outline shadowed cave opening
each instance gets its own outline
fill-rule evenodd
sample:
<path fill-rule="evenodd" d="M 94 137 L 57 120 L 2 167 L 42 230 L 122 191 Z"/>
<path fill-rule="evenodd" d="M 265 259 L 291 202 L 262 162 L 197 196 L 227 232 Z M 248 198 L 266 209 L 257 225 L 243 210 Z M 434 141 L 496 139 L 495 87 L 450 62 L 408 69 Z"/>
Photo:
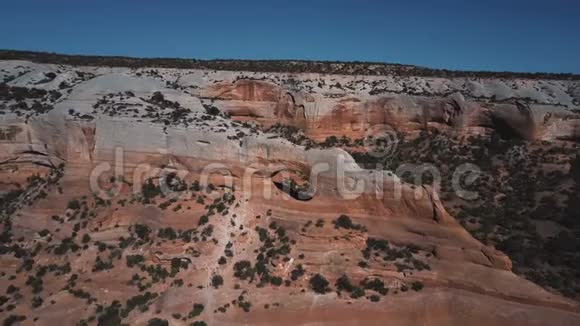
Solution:
<path fill-rule="evenodd" d="M 301 201 L 308 201 L 312 199 L 314 194 L 314 190 L 311 187 L 310 183 L 307 181 L 302 173 L 298 171 L 286 170 L 282 170 L 276 172 L 272 174 L 272 182 L 277 188 L 290 196 L 294 199 Z"/>
<path fill-rule="evenodd" d="M 313 194 L 309 188 L 304 188 L 298 185 L 291 180 L 288 183 L 285 179 L 285 182 L 273 182 L 276 187 L 280 190 L 284 192 L 293 198 L 300 201 L 309 201 L 313 199 Z"/>

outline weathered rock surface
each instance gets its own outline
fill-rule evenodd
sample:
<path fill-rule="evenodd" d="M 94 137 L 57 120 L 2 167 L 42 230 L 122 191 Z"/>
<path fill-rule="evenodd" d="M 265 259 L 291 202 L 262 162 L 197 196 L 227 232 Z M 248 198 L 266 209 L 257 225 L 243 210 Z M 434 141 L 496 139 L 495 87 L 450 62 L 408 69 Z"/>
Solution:
<path fill-rule="evenodd" d="M 0 192 L 26 187 L 28 177 L 38 173 L 43 176 L 63 164 L 61 181 L 41 187 L 33 184 L 14 200 L 32 199 L 13 210 L 3 209 L 3 230 L 11 234 L 0 257 L 0 293 L 8 292 L 0 315 L 25 315 L 28 323 L 41 324 L 86 322 L 96 324 L 106 314 L 96 306 L 108 307 L 116 299 L 127 309 L 127 300 L 142 293 L 133 283 L 150 283 L 146 290 L 158 295 L 121 315 L 125 323 L 144 324 L 153 317 L 165 318 L 180 326 L 201 319 L 212 325 L 269 324 L 371 325 L 579 325 L 580 317 L 578 303 L 549 292 L 511 272 L 511 261 L 505 254 L 474 239 L 445 209 L 432 189 L 410 186 L 391 173 L 360 169 L 349 154 L 339 149 L 308 149 L 239 122 L 257 123 L 265 127 L 281 124 L 296 126 L 314 140 L 345 136 L 355 139 L 365 136 L 374 125 L 386 125 L 414 133 L 429 127 L 467 136 L 495 132 L 524 139 L 579 141 L 580 137 L 580 116 L 576 81 L 508 80 L 376 77 L 305 74 L 297 75 L 193 70 L 80 67 L 0 61 L 0 78 L 13 77 L 6 85 L 58 91 L 63 95 L 49 104 L 55 108 L 41 115 L 4 108 L 0 117 Z M 255 227 L 267 228 L 273 221 L 293 243 L 288 254 L 275 254 L 269 264 L 270 274 L 291 281 L 291 273 L 300 263 L 305 274 L 283 286 L 268 284 L 260 287 L 234 276 L 234 264 L 241 261 L 255 262 L 263 242 Z M 354 300 L 347 292 L 320 294 L 311 291 L 309 281 L 316 273 L 324 276 L 334 291 L 336 280 L 346 274 L 355 285 L 366 278 L 380 278 L 390 292 L 375 303 L 363 296 Z M 176 173 L 187 185 L 207 179 L 216 189 L 202 189 L 168 202 L 168 198 L 154 197 L 151 202 L 137 200 L 148 177 L 155 181 L 165 171 Z M 306 200 L 291 196 L 275 184 L 287 178 L 298 179 L 316 174 L 312 192 Z M 207 208 L 214 199 L 228 194 L 236 197 L 224 210 L 208 218 L 213 231 L 205 235 L 200 220 L 215 208 Z M 370 239 L 388 240 L 390 250 L 408 255 L 391 261 L 372 248 L 370 257 L 363 257 Z M 174 267 L 175 260 L 188 262 L 186 267 L 156 283 L 146 266 Z M 146 225 L 152 232 L 141 244 L 119 245 L 136 234 L 136 225 Z M 159 234 L 162 229 L 192 230 L 198 242 Z M 340 215 L 347 215 L 363 229 L 339 229 L 332 224 Z M 51 264 L 70 265 L 68 272 L 38 274 L 38 270 Z M 205 305 L 199 316 L 185 318 L 195 302 Z M 134 267 L 125 262 L 129 255 L 142 255 L 144 260 Z M 71 239 L 80 248 L 54 254 Z M 41 292 L 34 289 L 30 275 L 43 279 Z M 215 289 L 211 284 L 213 276 L 222 275 L 224 284 Z M 94 184 L 121 190 L 96 193 Z M 110 267 L 97 268 L 97 259 L 112 262 Z M 244 301 L 252 302 L 248 313 L 238 307 Z M 57 75 L 50 82 L 43 82 L 49 72 Z M 231 116 L 209 112 L 215 107 Z M 30 304 L 33 298 L 42 298 L 40 305 Z M 18 287 L 17 295 L 8 290 L 10 285 Z M 25 254 L 8 248 L 16 244 Z M 410 289 L 420 282 L 425 289 Z M 5 98 L 2 105 L 9 105 L 14 100 Z M 44 196 L 32 196 L 44 190 Z"/>

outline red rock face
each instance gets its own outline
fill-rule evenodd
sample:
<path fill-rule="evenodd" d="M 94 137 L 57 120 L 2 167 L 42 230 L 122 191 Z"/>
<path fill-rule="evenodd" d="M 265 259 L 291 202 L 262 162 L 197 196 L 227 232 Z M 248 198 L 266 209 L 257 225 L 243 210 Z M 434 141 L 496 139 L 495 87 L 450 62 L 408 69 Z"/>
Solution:
<path fill-rule="evenodd" d="M 208 97 L 224 100 L 238 100 L 245 101 L 268 102 L 278 102 L 281 97 L 281 89 L 275 85 L 271 83 L 253 80 L 239 80 L 232 83 L 223 83 L 211 86 L 205 90 L 207 98 Z"/>
<path fill-rule="evenodd" d="M 320 103 L 313 99 L 315 110 L 307 110 L 303 94 L 290 91 L 268 82 L 249 80 L 240 80 L 233 83 L 223 83 L 209 88 L 206 95 L 216 100 L 225 101 L 224 106 L 233 118 L 242 117 L 252 117 L 266 127 L 276 124 L 282 124 L 294 126 L 304 130 L 309 137 L 322 142 L 328 136 L 347 137 L 354 139 L 364 137 L 367 130 L 376 125 L 388 125 L 395 129 L 405 132 L 419 131 L 431 128 L 468 135 L 472 132 L 480 133 L 479 128 L 487 129 L 487 133 L 496 132 L 508 138 L 514 137 L 527 140 L 542 139 L 555 139 L 573 140 L 578 138 L 577 126 L 579 117 L 577 114 L 538 110 L 524 102 L 514 101 L 510 104 L 493 104 L 466 100 L 460 95 L 456 94 L 445 97 L 395 96 L 368 98 L 363 98 L 356 96 L 345 96 L 327 104 Z M 555 125 L 564 126 L 562 131 Z"/>
<path fill-rule="evenodd" d="M 231 115 L 234 119 L 245 120 L 249 117 L 259 121 L 266 126 L 270 126 L 277 123 L 297 126 L 301 128 L 307 128 L 306 116 L 304 105 L 297 102 L 295 95 L 271 83 L 267 82 L 252 80 L 239 80 L 233 83 L 224 83 L 213 86 L 204 91 L 204 95 L 218 101 L 224 101 L 225 111 Z"/>
<path fill-rule="evenodd" d="M 395 98 L 381 98 L 377 100 L 366 101 L 350 98 L 341 101 L 333 107 L 328 114 L 318 117 L 307 129 L 308 135 L 315 139 L 320 140 L 332 135 L 349 137 L 353 139 L 364 137 L 365 131 L 375 125 L 388 125 L 397 130 L 408 132 L 423 130 L 433 128 L 443 131 L 458 133 L 469 135 L 471 129 L 484 128 L 489 129 L 488 133 L 496 132 L 508 138 L 516 138 L 530 140 L 550 138 L 554 136 L 546 129 L 557 123 L 564 124 L 576 124 L 579 116 L 569 115 L 564 118 L 550 120 L 552 115 L 536 114 L 527 106 L 521 103 L 488 106 L 475 103 L 468 104 L 464 102 L 460 104 L 454 99 L 434 100 L 418 99 L 414 106 L 409 106 L 402 103 Z M 567 136 L 559 135 L 555 137 L 561 139 L 577 139 L 575 127 L 571 127 Z M 542 116 L 545 121 L 539 121 Z"/>
<path fill-rule="evenodd" d="M 281 100 L 275 105 L 274 110 L 274 116 L 276 119 L 277 123 L 284 124 L 292 125 L 301 128 L 307 128 L 308 126 L 306 119 L 306 115 L 304 105 L 297 104 L 295 97 L 289 93 L 285 93 L 281 98 Z"/>
<path fill-rule="evenodd" d="M 374 126 L 387 125 L 402 131 L 408 131 L 416 129 L 421 123 L 421 116 L 403 109 L 402 105 L 394 98 L 382 98 L 370 101 L 366 101 L 356 98 L 348 98 L 340 101 L 337 105 L 333 107 L 329 113 L 315 118 L 313 123 L 307 129 L 307 133 L 309 137 L 321 141 L 330 136 L 335 136 L 340 137 L 344 136 L 354 139 L 363 138 L 368 130 L 371 130 Z"/>
<path fill-rule="evenodd" d="M 3 195 L 10 193 L 9 202 L 1 202 L 2 242 L 0 289 L 2 315 L 27 316 L 27 322 L 43 325 L 57 323 L 145 324 L 152 318 L 171 320 L 175 325 L 203 321 L 213 325 L 308 325 L 580 325 L 579 303 L 548 291 L 512 273 L 512 262 L 507 255 L 478 241 L 446 210 L 433 187 L 407 184 L 388 171 L 363 170 L 342 149 L 308 149 L 232 121 L 254 122 L 267 127 L 277 124 L 294 125 L 315 141 L 331 136 L 361 139 L 383 124 L 410 134 L 429 128 L 465 136 L 497 132 L 504 136 L 526 139 L 578 139 L 577 116 L 568 112 L 553 113 L 520 103 L 493 103 L 466 99 L 458 94 L 433 97 L 393 93 L 389 95 L 334 94 L 330 90 L 298 90 L 268 80 L 208 81 L 187 94 L 183 89 L 163 89 L 164 101 L 150 101 L 160 86 L 135 77 L 126 90 L 117 85 L 119 75 L 103 73 L 104 86 L 92 79 L 75 86 L 49 114 L 26 118 L 0 119 L 0 184 Z M 231 116 L 207 113 L 203 106 L 212 104 Z M 69 112 L 71 107 L 94 116 L 92 120 Z M 112 106 L 112 113 L 101 113 L 97 104 Z M 127 107 L 137 108 L 128 115 L 121 114 Z M 163 193 L 162 189 L 176 190 L 177 195 Z M 316 283 L 320 274 L 329 284 Z"/>

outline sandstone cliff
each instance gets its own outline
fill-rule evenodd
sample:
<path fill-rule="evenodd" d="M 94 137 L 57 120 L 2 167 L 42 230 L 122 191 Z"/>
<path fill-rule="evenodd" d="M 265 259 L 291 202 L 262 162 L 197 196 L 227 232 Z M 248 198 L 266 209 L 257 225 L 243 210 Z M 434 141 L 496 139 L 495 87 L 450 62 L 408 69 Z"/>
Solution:
<path fill-rule="evenodd" d="M 389 171 L 365 170 L 344 150 L 327 146 L 303 146 L 264 131 L 277 124 L 295 127 L 311 140 L 321 142 L 332 136 L 357 139 L 369 136 L 375 126 L 386 126 L 413 135 L 432 128 L 461 137 L 496 133 L 503 137 L 528 140 L 577 142 L 580 138 L 580 94 L 578 81 L 326 75 L 146 68 L 77 67 L 5 60 L 0 63 L 0 79 L 4 80 L 0 108 L 0 163 L 3 223 L 0 288 L 2 316 L 26 316 L 25 324 L 114 324 L 122 319 L 124 323 L 143 324 L 157 316 L 179 326 L 202 320 L 212 325 L 256 324 L 385 325 L 576 325 L 580 323 L 578 304 L 514 274 L 509 256 L 475 239 L 447 210 L 432 187 L 410 185 Z M 176 197 L 163 197 L 163 186 L 177 191 Z M 288 179 L 305 187 L 300 190 L 284 186 Z M 322 166 L 315 180 L 307 178 Z M 321 275 L 328 283 L 316 282 Z"/>

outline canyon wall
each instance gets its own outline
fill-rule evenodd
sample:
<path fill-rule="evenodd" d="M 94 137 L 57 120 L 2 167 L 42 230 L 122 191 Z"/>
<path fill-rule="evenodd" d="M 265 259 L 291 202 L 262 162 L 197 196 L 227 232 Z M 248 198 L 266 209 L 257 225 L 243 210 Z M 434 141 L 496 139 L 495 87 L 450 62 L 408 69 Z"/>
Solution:
<path fill-rule="evenodd" d="M 142 324 L 155 317 L 167 319 L 177 326 L 197 319 L 219 325 L 256 324 L 385 325 L 575 325 L 580 323 L 579 303 L 548 291 L 514 274 L 509 256 L 476 240 L 449 214 L 431 187 L 406 184 L 390 171 L 364 170 L 343 150 L 336 148 L 308 148 L 262 130 L 278 124 L 296 127 L 315 142 L 331 137 L 356 139 L 371 136 L 376 125 L 411 134 L 431 128 L 461 136 L 492 135 L 519 139 L 575 142 L 580 139 L 579 86 L 576 81 L 356 76 L 240 72 L 144 68 L 140 69 L 66 66 L 4 60 L 0 65 L 0 74 L 13 94 L 20 87 L 59 92 L 59 98 L 3 96 L 0 120 L 0 191 L 23 190 L 10 205 L 3 203 L 4 252 L 0 258 L 0 292 L 17 285 L 19 294 L 6 297 L 13 309 L 2 306 L 2 316 L 22 315 L 35 324 L 71 323 L 106 323 L 108 315 L 97 307 L 114 307 L 114 299 L 127 309 L 135 296 L 144 293 L 134 283 L 144 282 L 155 297 L 135 305 L 141 309 L 116 311 L 125 323 Z M 170 198 L 144 195 L 148 182 L 157 186 L 166 174 L 177 175 L 193 195 Z M 279 277 L 285 285 L 261 282 L 240 278 L 235 264 L 244 260 L 268 270 L 268 280 Z M 387 292 L 365 287 L 366 295 L 358 296 L 335 286 L 342 275 L 364 288 L 365 280 L 378 279 Z M 41 293 L 31 286 L 30 275 L 51 264 L 69 264 L 68 273 L 46 273 Z M 310 184 L 307 196 L 296 196 L 293 188 L 278 185 L 290 179 Z M 322 274 L 332 291 L 313 291 L 312 279 Z M 29 178 L 36 174 L 49 180 L 52 171 L 63 171 L 57 182 L 35 183 Z M 157 281 L 149 267 L 178 271 Z M 141 243 L 135 230 L 144 226 L 152 232 Z M 49 112 L 34 111 L 34 100 L 51 106 Z M 194 302 L 204 305 L 203 311 L 186 318 Z M 192 184 L 206 180 L 213 186 L 196 190 Z M 221 197 L 228 208 L 213 216 Z M 145 257 L 135 267 L 127 262 L 134 255 Z M 198 241 L 187 241 L 181 237 L 188 229 Z M 285 248 L 271 254 L 264 243 Z M 166 237 L 166 229 L 177 230 L 178 237 Z M 223 276 L 222 286 L 213 284 L 215 275 Z M 211 233 L 202 221 L 204 216 L 210 220 Z M 109 258 L 112 266 L 95 268 Z M 40 305 L 29 304 L 32 298 L 42 298 Z M 265 267 L 257 263 L 267 258 Z"/>

